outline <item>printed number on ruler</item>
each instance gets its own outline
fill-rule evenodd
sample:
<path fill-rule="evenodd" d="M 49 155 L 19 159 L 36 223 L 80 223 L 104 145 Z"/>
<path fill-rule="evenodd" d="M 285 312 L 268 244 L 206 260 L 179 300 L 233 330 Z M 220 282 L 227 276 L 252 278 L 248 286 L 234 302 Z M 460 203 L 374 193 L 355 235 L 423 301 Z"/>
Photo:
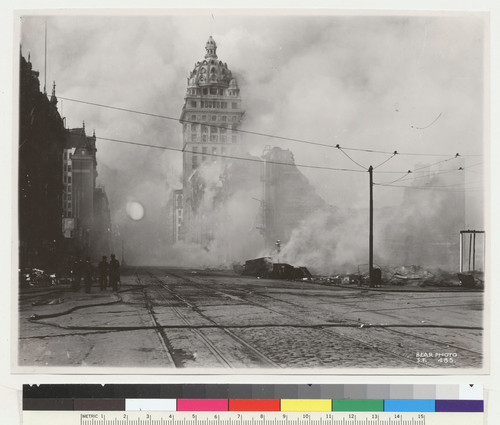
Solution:
<path fill-rule="evenodd" d="M 155 412 L 151 413 L 137 412 L 131 412 L 116 414 L 111 412 L 95 414 L 81 414 L 81 425 L 426 425 L 426 413 L 395 413 L 381 412 L 373 413 L 367 412 L 345 413 L 334 412 L 330 413 L 272 412 L 261 413 L 251 412 L 225 412 L 216 414 L 207 412 L 193 413 L 177 413 Z"/>
<path fill-rule="evenodd" d="M 483 413 L 466 412 L 458 413 L 434 412 L 419 413 L 407 412 L 264 412 L 174 412 L 149 411 L 93 412 L 71 411 L 23 411 L 23 425 L 483 425 Z"/>

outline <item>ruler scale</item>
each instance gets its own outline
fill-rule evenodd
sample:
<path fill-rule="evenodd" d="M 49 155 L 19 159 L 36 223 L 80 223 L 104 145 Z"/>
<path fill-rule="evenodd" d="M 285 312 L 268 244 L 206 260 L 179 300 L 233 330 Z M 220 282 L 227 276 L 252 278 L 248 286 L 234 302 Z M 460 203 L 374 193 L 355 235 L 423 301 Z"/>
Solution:
<path fill-rule="evenodd" d="M 327 422 L 325 417 L 323 412 L 312 412 L 308 414 L 310 418 L 305 418 L 297 412 L 293 412 L 287 421 L 275 421 L 274 412 L 267 418 L 251 417 L 253 425 L 271 425 L 275 424 L 286 425 L 317 425 L 320 419 L 330 425 L 442 425 L 446 424 L 461 425 L 479 425 L 483 423 L 483 415 L 477 412 L 443 412 L 421 413 L 409 412 L 396 414 L 387 412 L 380 412 L 376 414 L 371 414 L 366 412 L 348 413 L 340 413 L 334 412 Z M 23 425 L 30 425 L 179 425 L 215 425 L 211 420 L 211 412 L 196 412 L 197 422 L 193 421 L 182 415 L 192 415 L 186 412 L 171 418 L 165 417 L 168 412 L 129 412 L 125 413 L 119 412 L 80 412 L 62 411 L 58 412 L 40 411 L 24 411 L 23 416 Z M 241 419 L 232 412 L 224 412 L 223 423 L 229 425 L 241 425 Z M 241 412 L 241 416 L 255 415 L 255 412 Z"/>
<path fill-rule="evenodd" d="M 241 386 L 207 386 L 205 390 L 203 385 L 177 386 L 174 390 L 168 386 L 146 385 L 135 387 L 131 384 L 109 386 L 71 385 L 23 387 L 23 425 L 30 425 L 448 425 L 479 425 L 483 424 L 484 408 L 482 388 L 474 385 L 412 386 L 392 385 L 387 388 L 377 387 L 377 391 L 368 385 L 331 386 L 322 392 L 321 386 L 255 386 L 245 392 Z M 375 398 L 375 394 L 383 394 L 384 398 Z M 274 398 L 258 398 L 265 394 Z M 212 393 L 220 397 L 209 398 Z M 308 398 L 308 393 L 317 397 Z M 228 395 L 222 399 L 221 394 Z M 232 394 L 240 396 L 232 398 Z"/>

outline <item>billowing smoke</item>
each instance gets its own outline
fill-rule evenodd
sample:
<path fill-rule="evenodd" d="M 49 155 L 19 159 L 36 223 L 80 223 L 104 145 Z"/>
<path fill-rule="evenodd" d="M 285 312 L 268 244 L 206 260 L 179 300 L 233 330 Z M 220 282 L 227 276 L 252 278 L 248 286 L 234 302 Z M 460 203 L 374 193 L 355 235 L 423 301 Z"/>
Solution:
<path fill-rule="evenodd" d="M 425 176 L 424 182 L 418 178 L 409 183 L 400 205 L 374 209 L 374 262 L 381 267 L 392 267 L 400 265 L 417 265 L 432 269 L 442 269 L 457 272 L 459 263 L 459 232 L 465 228 L 466 219 L 465 196 L 460 184 L 464 181 L 464 175 L 437 171 Z M 278 260 L 292 264 L 308 266 L 312 271 L 320 274 L 349 273 L 357 271 L 359 266 L 365 266 L 368 262 L 369 209 L 353 209 L 331 208 L 317 211 L 308 216 L 293 232 L 289 242 L 282 249 Z M 375 200 L 381 191 L 398 189 L 375 186 Z M 477 254 L 482 255 L 479 244 Z"/>
<path fill-rule="evenodd" d="M 228 65 L 238 79 L 245 111 L 244 129 L 329 145 L 365 149 L 348 153 L 358 166 L 338 149 L 246 134 L 246 150 L 257 158 L 268 144 L 292 150 L 297 164 L 354 170 L 350 172 L 300 168 L 319 194 L 333 209 L 317 210 L 296 229 L 289 244 L 282 247 L 287 259 L 325 271 L 365 262 L 367 243 L 367 166 L 383 163 L 389 155 L 372 152 L 378 150 L 401 153 L 376 170 L 376 182 L 391 181 L 415 166 L 415 158 L 402 153 L 450 154 L 483 154 L 484 89 L 484 19 L 478 15 L 432 16 L 237 16 L 203 11 L 185 16 L 48 16 L 47 85 L 56 80 L 59 109 L 70 127 L 80 127 L 84 120 L 89 133 L 96 128 L 99 183 L 104 184 L 111 206 L 116 251 L 121 251 L 122 240 L 127 262 L 137 264 L 219 265 L 265 253 L 258 221 L 261 195 L 260 164 L 242 172 L 256 178 L 254 185 L 236 183 L 219 207 L 212 206 L 221 192 L 216 174 L 203 176 L 209 182 L 204 201 L 205 219 L 214 232 L 209 246 L 169 246 L 171 191 L 181 188 L 182 153 L 167 149 L 182 149 L 181 125 L 176 121 L 182 109 L 189 69 L 205 55 L 204 46 L 209 34 L 217 41 L 219 58 Z M 421 200 L 404 199 L 405 188 L 376 187 L 376 261 L 393 262 L 424 261 L 416 257 L 400 258 L 385 250 L 391 239 L 426 248 L 428 241 L 418 237 L 421 222 L 431 235 L 447 224 L 431 192 L 422 191 Z M 22 19 L 21 40 L 25 56 L 29 50 L 34 68 L 44 72 L 44 17 L 28 16 Z M 467 228 L 482 228 L 483 199 L 473 200 L 467 191 Z M 61 99 L 63 97 L 168 117 L 164 118 L 131 113 Z M 126 213 L 129 201 L 138 202 L 144 207 L 144 217 L 136 221 Z M 430 163 L 443 157 L 427 156 L 418 159 Z M 123 141 L 154 146 L 140 147 Z M 472 170 L 480 174 L 482 164 Z M 437 248 L 442 241 L 431 241 Z"/>

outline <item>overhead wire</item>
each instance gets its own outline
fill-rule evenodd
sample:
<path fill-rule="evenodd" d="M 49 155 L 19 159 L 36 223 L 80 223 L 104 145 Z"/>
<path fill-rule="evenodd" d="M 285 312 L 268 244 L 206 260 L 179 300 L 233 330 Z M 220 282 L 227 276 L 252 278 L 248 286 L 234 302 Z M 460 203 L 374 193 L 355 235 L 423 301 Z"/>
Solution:
<path fill-rule="evenodd" d="M 336 146 L 336 148 L 339 150 L 352 162 L 360 167 L 365 170 L 368 170 L 368 168 L 362 165 L 349 156 L 345 151 L 344 153 L 343 147 L 342 149 L 338 143 Z"/>
<path fill-rule="evenodd" d="M 399 153 L 396 151 L 394 151 L 392 155 L 385 160 L 376 166 L 372 168 L 374 169 L 374 170 L 378 168 L 386 163 L 397 155 Z"/>
<path fill-rule="evenodd" d="M 228 128 L 229 124 L 222 125 L 212 124 L 203 121 L 189 120 L 183 120 L 178 118 L 160 114 L 156 114 L 132 109 L 128 108 L 124 108 L 76 99 L 61 96 L 57 98 L 68 101 L 115 110 L 147 116 L 175 121 L 185 124 L 196 124 L 205 125 L 212 128 Z M 254 135 L 306 144 L 332 148 L 337 148 L 337 146 L 329 144 L 302 139 L 287 137 L 273 134 L 241 129 L 231 129 L 235 132 Z M 386 151 L 373 149 L 369 149 L 349 147 L 342 147 L 341 151 L 355 151 L 373 153 L 387 154 L 392 155 L 394 151 Z M 413 156 L 448 157 L 449 154 L 426 153 L 410 152 L 398 152 L 399 155 Z M 461 156 L 481 157 L 481 154 L 466 154 Z M 366 168 L 359 164 L 356 165 L 360 166 L 366 169 Z"/>
<path fill-rule="evenodd" d="M 460 153 L 456 153 L 452 158 L 450 158 L 443 160 L 438 161 L 434 163 L 412 169 L 413 170 L 408 170 L 404 175 L 390 182 L 383 182 L 383 184 L 389 185 L 397 182 L 402 180 L 407 177 L 410 174 L 421 171 L 421 170 L 429 168 L 457 158 L 460 157 Z M 461 166 L 458 170 L 463 169 Z M 376 184 L 381 184 L 379 183 L 373 183 Z M 452 170 L 455 171 L 457 170 Z"/>
<path fill-rule="evenodd" d="M 424 169 L 432 167 L 439 164 L 444 163 L 457 158 L 461 156 L 459 155 L 461 154 L 457 153 L 453 157 L 436 162 L 437 163 L 430 164 L 416 168 L 411 171 L 415 172 Z"/>
<path fill-rule="evenodd" d="M 363 172 L 365 171 L 354 169 L 340 168 L 321 166 L 306 164 L 301 164 L 267 160 L 255 158 L 248 158 L 229 155 L 225 155 L 207 152 L 205 153 L 201 153 L 197 151 L 192 151 L 183 149 L 164 146 L 154 145 L 122 140 L 121 139 L 109 138 L 96 136 L 96 139 L 120 143 L 139 146 L 159 149 L 180 152 L 196 154 L 200 154 L 208 156 L 215 157 L 261 163 L 266 164 L 270 164 L 299 167 L 303 168 L 320 169 L 335 171 L 354 172 Z"/>
<path fill-rule="evenodd" d="M 385 184 L 381 184 L 377 184 L 377 186 L 387 187 L 404 188 L 408 189 L 427 190 L 431 190 L 447 192 L 461 192 L 466 190 L 471 191 L 478 190 L 482 190 L 482 187 L 469 187 L 457 188 L 453 188 L 449 190 L 445 189 L 448 187 L 453 187 L 451 186 L 415 186 L 403 185 Z"/>

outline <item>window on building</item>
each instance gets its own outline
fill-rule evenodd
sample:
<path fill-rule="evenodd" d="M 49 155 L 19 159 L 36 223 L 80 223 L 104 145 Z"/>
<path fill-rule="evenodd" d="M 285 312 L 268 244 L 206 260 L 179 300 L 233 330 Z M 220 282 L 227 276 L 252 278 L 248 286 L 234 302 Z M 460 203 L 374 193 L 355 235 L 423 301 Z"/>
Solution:
<path fill-rule="evenodd" d="M 198 157 L 195 155 L 193 155 L 192 158 L 192 168 L 195 169 L 198 167 Z"/>
<path fill-rule="evenodd" d="M 217 134 L 211 134 L 210 137 L 210 142 L 214 143 L 217 142 Z"/>
<path fill-rule="evenodd" d="M 202 121 L 206 121 L 206 115 L 202 115 Z"/>
<path fill-rule="evenodd" d="M 71 193 L 72 191 L 72 186 L 67 186 L 67 188 L 66 188 L 68 193 Z"/>
<path fill-rule="evenodd" d="M 211 118 L 212 121 L 216 121 L 217 118 L 216 115 L 212 115 Z"/>
<path fill-rule="evenodd" d="M 193 100 L 190 102 L 191 106 L 191 107 L 196 108 L 197 106 L 197 102 L 194 100 Z"/>
<path fill-rule="evenodd" d="M 68 176 L 68 181 L 67 179 L 68 183 L 71 183 L 72 181 L 71 182 L 72 178 L 71 176 Z"/>
<path fill-rule="evenodd" d="M 223 109 L 227 109 L 227 102 L 222 102 L 221 104 L 221 108 Z"/>
<path fill-rule="evenodd" d="M 210 90 L 210 94 L 213 95 L 217 95 L 217 89 L 215 88 L 211 88 Z"/>
<path fill-rule="evenodd" d="M 208 126 L 204 125 L 201 127 L 201 130 L 203 134 L 209 133 L 208 132 Z"/>
<path fill-rule="evenodd" d="M 227 116 L 222 116 L 222 121 L 225 122 L 227 121 Z"/>
<path fill-rule="evenodd" d="M 203 94 L 206 95 L 208 94 L 208 89 L 207 88 L 203 88 Z"/>
<path fill-rule="evenodd" d="M 191 141 L 192 143 L 196 143 L 197 141 L 198 135 L 196 134 L 191 134 Z"/>
<path fill-rule="evenodd" d="M 194 123 L 192 124 L 191 125 L 191 131 L 196 132 L 198 128 L 198 124 Z"/>
<path fill-rule="evenodd" d="M 207 134 L 203 134 L 202 137 L 202 142 L 205 143 L 206 143 L 208 139 L 208 135 Z"/>
<path fill-rule="evenodd" d="M 237 102 L 232 102 L 232 104 L 231 105 L 232 109 L 237 109 Z"/>

